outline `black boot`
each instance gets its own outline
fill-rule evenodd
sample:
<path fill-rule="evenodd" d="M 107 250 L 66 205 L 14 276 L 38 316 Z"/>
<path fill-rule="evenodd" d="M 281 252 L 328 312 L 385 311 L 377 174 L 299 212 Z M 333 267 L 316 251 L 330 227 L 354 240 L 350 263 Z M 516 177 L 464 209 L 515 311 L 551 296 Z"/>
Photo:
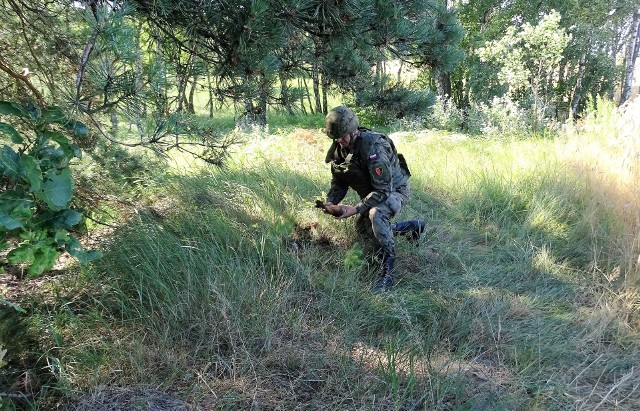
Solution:
<path fill-rule="evenodd" d="M 418 243 L 422 233 L 424 232 L 426 225 L 424 221 L 418 220 L 410 220 L 406 221 L 396 222 L 393 228 L 394 236 L 399 234 L 404 235 L 411 239 L 413 242 Z"/>
<path fill-rule="evenodd" d="M 390 290 L 392 288 L 393 284 L 394 259 L 395 259 L 393 254 L 386 252 L 384 252 L 382 257 L 381 274 L 373 288 L 373 293 L 378 293 Z"/>

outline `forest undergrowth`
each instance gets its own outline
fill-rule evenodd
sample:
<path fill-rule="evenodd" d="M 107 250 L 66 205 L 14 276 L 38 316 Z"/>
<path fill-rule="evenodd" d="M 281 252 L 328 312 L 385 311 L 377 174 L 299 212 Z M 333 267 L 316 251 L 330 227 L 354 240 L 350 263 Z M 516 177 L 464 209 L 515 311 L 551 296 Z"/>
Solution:
<path fill-rule="evenodd" d="M 2 397 L 4 409 L 105 410 L 109 409 L 424 410 L 639 409 L 640 280 L 640 125 L 631 113 L 618 113 L 604 103 L 578 125 L 566 125 L 558 136 L 509 138 L 468 136 L 431 130 L 399 131 L 390 134 L 411 167 L 412 199 L 397 219 L 425 219 L 428 229 L 418 246 L 397 238 L 397 283 L 391 292 L 375 295 L 369 290 L 379 268 L 354 236 L 351 221 L 336 221 L 313 208 L 313 201 L 329 189 L 329 169 L 323 160 L 330 141 L 316 129 L 290 128 L 270 133 L 253 133 L 232 153 L 225 168 L 212 168 L 175 158 L 175 166 L 134 180 L 128 202 L 108 202 L 110 215 L 121 215 L 99 239 L 104 258 L 86 267 L 70 266 L 18 300 L 27 313 L 3 308 L 0 329 L 5 364 L 0 391 L 25 393 L 22 397 Z"/>

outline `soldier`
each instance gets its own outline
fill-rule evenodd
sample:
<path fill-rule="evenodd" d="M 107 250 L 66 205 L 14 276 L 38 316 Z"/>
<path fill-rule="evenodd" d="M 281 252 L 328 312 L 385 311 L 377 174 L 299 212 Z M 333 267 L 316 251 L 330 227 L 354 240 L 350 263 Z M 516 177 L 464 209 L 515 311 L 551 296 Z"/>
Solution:
<path fill-rule="evenodd" d="M 343 219 L 355 216 L 358 234 L 368 234 L 372 232 L 374 249 L 382 255 L 381 273 L 373 289 L 374 292 L 386 291 L 392 288 L 395 253 L 394 234 L 407 234 L 416 242 L 425 228 L 425 222 L 417 220 L 391 223 L 391 219 L 399 212 L 409 199 L 410 192 L 408 184 L 410 173 L 403 156 L 398 154 L 392 141 L 386 135 L 359 127 L 359 121 L 355 113 L 347 107 L 340 106 L 331 110 L 326 117 L 326 133 L 333 141 L 325 160 L 331 167 L 332 178 L 331 186 L 326 199 L 326 205 L 339 205 L 341 213 L 336 218 Z M 358 193 L 361 201 L 355 205 L 338 204 L 345 198 L 349 187 Z"/>

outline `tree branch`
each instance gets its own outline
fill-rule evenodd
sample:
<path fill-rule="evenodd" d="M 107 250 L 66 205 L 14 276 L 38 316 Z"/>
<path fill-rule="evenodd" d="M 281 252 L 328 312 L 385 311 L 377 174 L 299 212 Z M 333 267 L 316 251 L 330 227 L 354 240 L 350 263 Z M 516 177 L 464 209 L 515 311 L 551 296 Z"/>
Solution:
<path fill-rule="evenodd" d="M 28 74 L 24 74 L 18 73 L 9 67 L 7 63 L 5 63 L 3 59 L 0 58 L 0 69 L 15 79 L 21 82 L 33 93 L 41 107 L 45 107 L 46 105 L 45 101 L 41 93 L 37 89 L 31 82 L 28 77 Z"/>

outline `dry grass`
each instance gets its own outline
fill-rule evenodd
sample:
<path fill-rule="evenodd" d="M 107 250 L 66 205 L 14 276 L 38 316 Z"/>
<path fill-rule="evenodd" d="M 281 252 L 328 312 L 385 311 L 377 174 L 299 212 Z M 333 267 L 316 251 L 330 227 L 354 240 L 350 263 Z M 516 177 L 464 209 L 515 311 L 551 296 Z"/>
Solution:
<path fill-rule="evenodd" d="M 564 160 L 572 166 L 577 176 L 583 180 L 590 195 L 590 203 L 587 209 L 609 208 L 619 218 L 619 240 L 615 245 L 625 257 L 625 264 L 619 267 L 614 267 L 613 272 L 605 275 L 623 275 L 624 279 L 632 285 L 640 285 L 640 119 L 640 98 L 636 98 L 617 110 L 613 110 L 606 101 L 599 102 L 606 107 L 599 111 L 600 115 L 592 114 L 581 128 L 571 129 L 566 143 L 559 143 L 559 151 Z M 591 221 L 594 227 L 598 225 L 598 221 Z"/>

